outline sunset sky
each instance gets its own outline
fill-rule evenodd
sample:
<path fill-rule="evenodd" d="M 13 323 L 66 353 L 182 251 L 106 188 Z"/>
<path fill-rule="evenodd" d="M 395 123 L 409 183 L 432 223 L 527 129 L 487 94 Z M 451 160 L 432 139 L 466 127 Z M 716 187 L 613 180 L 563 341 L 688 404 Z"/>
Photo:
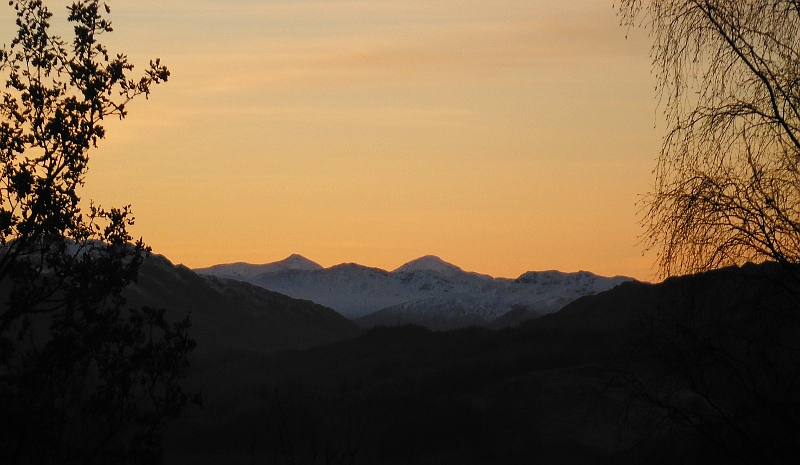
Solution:
<path fill-rule="evenodd" d="M 660 120 L 646 30 L 621 28 L 611 0 L 453 0 L 277 1 L 140 0 L 110 3 L 115 31 L 105 39 L 112 51 L 127 53 L 140 72 L 150 58 L 160 57 L 173 73 L 168 83 L 156 87 L 149 100 L 133 103 L 127 120 L 107 123 L 108 136 L 92 156 L 84 196 L 106 206 L 131 204 L 137 220 L 134 233 L 174 262 L 196 267 L 238 261 L 265 264 L 297 252 L 325 266 L 349 261 L 391 270 L 420 255 L 431 254 L 471 271 L 512 278 L 528 270 L 554 269 L 653 279 L 653 254 L 642 255 L 637 200 L 648 191 L 664 127 Z M 10 41 L 13 10 L 4 6 L 2 43 Z M 49 2 L 59 24 L 66 17 L 62 5 Z"/>

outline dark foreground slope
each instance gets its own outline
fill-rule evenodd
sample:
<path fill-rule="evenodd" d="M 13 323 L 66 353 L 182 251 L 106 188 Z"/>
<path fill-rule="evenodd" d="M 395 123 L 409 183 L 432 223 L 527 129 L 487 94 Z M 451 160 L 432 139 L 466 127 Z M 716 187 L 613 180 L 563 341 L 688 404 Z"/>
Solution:
<path fill-rule="evenodd" d="M 329 308 L 308 301 L 296 299 L 239 281 L 202 277 L 183 266 L 175 266 L 162 256 L 152 255 L 146 259 L 139 272 L 138 282 L 126 290 L 129 306 L 148 306 L 167 309 L 167 315 L 173 322 L 182 319 L 188 314 L 192 323 L 190 334 L 197 342 L 197 354 L 221 350 L 247 350 L 259 352 L 270 352 L 280 350 L 306 348 L 355 336 L 361 331 L 356 325 Z"/>
<path fill-rule="evenodd" d="M 682 336 L 671 342 L 669 336 L 681 332 L 671 325 L 658 329 L 660 322 L 676 321 L 680 328 L 734 328 L 730 321 L 745 321 L 748 328 L 756 328 L 764 318 L 749 311 L 786 306 L 776 268 L 764 266 L 730 269 L 699 276 L 672 279 L 658 285 L 630 282 L 598 295 L 581 298 L 557 312 L 500 332 L 476 327 L 437 333 L 418 326 L 377 327 L 354 338 L 307 350 L 264 355 L 243 351 L 221 351 L 200 356 L 190 375 L 189 386 L 208 393 L 206 408 L 172 425 L 167 438 L 167 463 L 365 463 L 369 464 L 482 463 L 729 463 L 742 456 L 742 451 L 727 451 L 710 435 L 687 430 L 671 419 L 649 415 L 660 410 L 636 396 L 648 395 L 646 380 L 656 380 L 664 398 L 655 400 L 680 402 L 667 407 L 678 408 L 694 395 L 671 360 L 652 356 L 662 349 L 668 354 L 701 353 L 704 346 L 725 349 L 712 341 L 719 333 L 695 331 L 700 347 Z M 691 374 L 706 373 L 708 402 L 722 400 L 733 415 L 742 391 L 713 391 L 713 383 L 732 386 L 716 369 L 686 356 L 682 361 Z M 768 412 L 759 411 L 759 425 L 774 426 Z M 757 376 L 765 381 L 772 369 L 768 366 Z M 676 426 L 669 430 L 653 428 L 653 424 Z M 737 358 L 736 344 L 727 356 Z"/>

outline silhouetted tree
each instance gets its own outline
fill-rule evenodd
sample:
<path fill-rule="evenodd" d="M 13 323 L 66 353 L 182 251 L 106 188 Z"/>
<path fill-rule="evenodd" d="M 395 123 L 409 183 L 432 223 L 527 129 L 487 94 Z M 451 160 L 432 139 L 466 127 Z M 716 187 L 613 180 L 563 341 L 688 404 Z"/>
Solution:
<path fill-rule="evenodd" d="M 9 1 L 16 12 L 16 36 L 0 52 L 0 67 L 5 81 L 0 103 L 0 342 L 0 463 L 89 463 L 156 462 L 160 456 L 160 429 L 167 418 L 178 415 L 191 399 L 179 386 L 194 342 L 187 337 L 188 319 L 174 324 L 165 321 L 163 310 L 125 308 L 121 292 L 132 280 L 149 249 L 139 240 L 134 243 L 126 228 L 134 222 L 128 207 L 104 209 L 91 204 L 84 213 L 78 192 L 85 179 L 89 150 L 105 137 L 103 118 L 126 116 L 126 104 L 138 96 L 148 96 L 151 86 L 167 80 L 170 72 L 156 59 L 138 81 L 128 77 L 133 68 L 124 55 L 112 55 L 98 40 L 113 29 L 104 15 L 111 11 L 103 2 L 81 0 L 68 6 L 68 19 L 75 33 L 69 43 L 50 33 L 51 12 L 38 0 Z"/>
<path fill-rule="evenodd" d="M 620 12 L 624 25 L 643 24 L 649 28 L 654 44 L 651 53 L 669 129 L 657 163 L 654 191 L 645 198 L 646 245 L 659 251 L 658 260 L 663 275 L 701 271 L 751 261 L 773 260 L 786 264 L 800 262 L 800 54 L 800 3 L 796 0 L 620 0 Z"/>
<path fill-rule="evenodd" d="M 628 390 L 626 414 L 648 428 L 650 444 L 672 454 L 665 462 L 708 461 L 751 463 L 792 463 L 800 453 L 800 316 L 798 309 L 800 274 L 800 114 L 800 3 L 796 0 L 620 0 L 620 13 L 625 25 L 646 24 L 653 40 L 652 56 L 669 128 L 657 163 L 654 191 L 645 198 L 645 246 L 659 250 L 658 263 L 663 277 L 682 272 L 691 273 L 750 262 L 777 261 L 782 267 L 765 266 L 696 277 L 695 286 L 671 286 L 671 299 L 642 321 L 616 380 Z"/>

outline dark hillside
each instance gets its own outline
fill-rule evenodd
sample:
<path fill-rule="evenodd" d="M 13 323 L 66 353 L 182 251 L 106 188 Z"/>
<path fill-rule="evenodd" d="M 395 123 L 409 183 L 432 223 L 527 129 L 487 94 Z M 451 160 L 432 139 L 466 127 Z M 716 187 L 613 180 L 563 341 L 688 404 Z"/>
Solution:
<path fill-rule="evenodd" d="M 299 300 L 246 283 L 232 280 L 202 277 L 183 266 L 175 266 L 162 256 L 150 255 L 141 267 L 137 284 L 130 286 L 126 293 L 130 307 L 147 306 L 167 309 L 167 315 L 173 322 L 189 314 L 193 325 L 189 333 L 198 342 L 196 353 L 222 350 L 247 350 L 259 352 L 306 348 L 355 336 L 361 331 L 356 325 L 333 310 L 309 301 Z"/>
<path fill-rule="evenodd" d="M 692 328 L 682 317 L 687 314 L 698 317 L 702 327 L 739 328 L 728 321 L 747 321 L 746 328 L 755 328 L 768 319 L 754 310 L 789 306 L 780 268 L 769 265 L 727 269 L 701 275 L 671 279 L 661 284 L 626 283 L 603 293 L 578 299 L 560 311 L 499 331 L 476 327 L 439 332 L 412 325 L 374 328 L 359 336 L 306 350 L 267 354 L 239 351 L 213 352 L 200 357 L 188 384 L 209 394 L 206 409 L 174 425 L 168 437 L 168 463 L 364 463 L 368 464 L 469 463 L 729 463 L 737 457 L 723 454 L 719 445 L 677 426 L 670 431 L 654 430 L 648 421 L 630 422 L 629 418 L 652 420 L 645 413 L 657 411 L 637 397 L 648 392 L 631 388 L 644 375 L 666 387 L 661 377 L 671 360 L 653 358 L 645 343 L 668 354 L 700 353 L 697 347 L 667 338 L 676 333 L 674 326 L 657 327 L 656 322 L 673 321 Z M 682 361 L 694 373 L 708 369 L 690 355 Z M 676 440 L 675 431 L 686 448 L 669 448 L 671 454 L 664 455 L 664 445 Z M 762 409 L 758 426 L 774 426 Z M 758 376 L 770 382 L 771 368 L 767 365 Z M 736 356 L 738 341 L 732 347 L 714 346 Z M 711 395 L 727 400 L 730 393 L 709 391 Z M 736 390 L 745 407 L 754 405 Z"/>

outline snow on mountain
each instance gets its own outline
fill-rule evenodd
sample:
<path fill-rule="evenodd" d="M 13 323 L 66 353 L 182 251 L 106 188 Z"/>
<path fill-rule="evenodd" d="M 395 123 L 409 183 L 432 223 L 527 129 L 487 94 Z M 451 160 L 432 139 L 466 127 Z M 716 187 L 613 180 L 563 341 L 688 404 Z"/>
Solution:
<path fill-rule="evenodd" d="M 290 270 L 322 270 L 322 266 L 298 254 L 293 254 L 285 259 L 267 264 L 252 264 L 241 262 L 215 265 L 207 268 L 202 268 L 193 270 L 199 274 L 228 278 L 245 280 L 261 274 L 266 273 Z"/>
<path fill-rule="evenodd" d="M 437 272 L 431 271 L 391 273 L 381 269 L 367 267 L 351 263 L 338 265 L 322 270 L 307 271 L 297 270 L 288 270 L 284 272 L 266 273 L 251 278 L 249 282 L 287 295 L 310 300 L 333 308 L 349 318 L 355 318 L 389 306 L 431 295 L 466 290 L 475 279 L 468 275 L 446 278 Z"/>
<path fill-rule="evenodd" d="M 552 313 L 579 297 L 604 291 L 632 278 L 622 277 L 602 277 L 589 272 L 565 273 L 554 271 L 528 272 L 515 279 L 498 278 L 465 271 L 434 256 L 425 256 L 407 263 L 392 272 L 351 263 L 324 268 L 298 255 L 294 255 L 275 264 L 259 265 L 231 264 L 196 270 L 198 273 L 241 280 L 300 299 L 306 299 L 332 308 L 351 319 L 369 316 L 358 321 L 362 326 L 414 322 L 436 329 L 466 326 L 470 324 L 487 324 L 515 307 L 525 307 L 535 314 Z"/>
<path fill-rule="evenodd" d="M 407 273 L 419 271 L 434 271 L 446 277 L 450 277 L 458 274 L 465 273 L 462 269 L 450 263 L 444 261 L 437 256 L 429 255 L 424 256 L 408 262 L 393 271 L 393 273 Z"/>
<path fill-rule="evenodd" d="M 599 276 L 587 271 L 580 271 L 572 273 L 567 273 L 554 270 L 546 271 L 530 271 L 523 274 L 515 280 L 515 283 L 541 287 L 546 286 L 553 286 L 573 289 L 583 295 L 598 293 L 627 281 L 631 281 L 632 278 L 622 276 L 608 277 Z"/>
<path fill-rule="evenodd" d="M 433 296 L 424 299 L 409 301 L 382 309 L 357 319 L 357 323 L 364 327 L 410 323 L 420 324 L 431 329 L 449 329 L 466 326 L 472 324 L 485 326 L 517 307 L 523 307 L 532 315 L 541 315 L 554 312 L 580 297 L 604 291 L 631 279 L 624 277 L 607 278 L 588 272 L 566 273 L 555 271 L 527 272 L 515 280 L 492 278 L 492 284 L 464 292 Z"/>

